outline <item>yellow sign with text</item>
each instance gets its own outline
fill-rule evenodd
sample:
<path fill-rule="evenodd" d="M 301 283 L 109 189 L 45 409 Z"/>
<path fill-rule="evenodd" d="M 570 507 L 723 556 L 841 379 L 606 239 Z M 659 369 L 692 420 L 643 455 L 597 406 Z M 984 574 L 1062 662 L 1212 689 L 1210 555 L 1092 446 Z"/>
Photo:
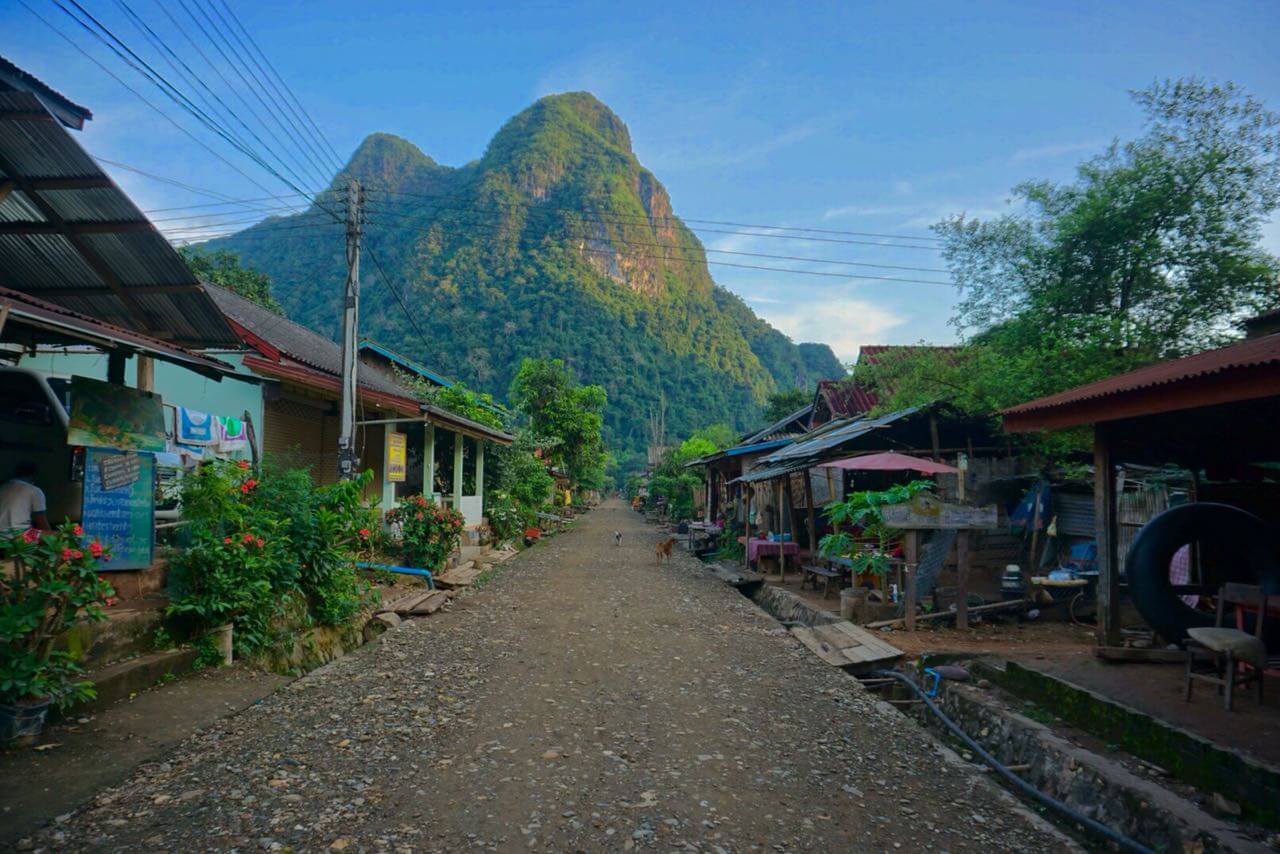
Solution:
<path fill-rule="evenodd" d="M 389 482 L 405 482 L 407 469 L 407 437 L 405 433 L 394 432 L 387 434 L 386 463 L 386 477 Z"/>

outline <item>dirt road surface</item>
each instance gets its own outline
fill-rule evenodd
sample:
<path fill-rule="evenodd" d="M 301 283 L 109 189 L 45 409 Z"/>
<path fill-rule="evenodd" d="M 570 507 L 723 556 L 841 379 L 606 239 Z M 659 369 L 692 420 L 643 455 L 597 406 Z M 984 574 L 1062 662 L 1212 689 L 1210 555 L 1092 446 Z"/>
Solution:
<path fill-rule="evenodd" d="M 655 567 L 656 532 L 622 504 L 612 503 L 586 516 L 576 528 L 506 563 L 500 576 L 444 613 L 389 631 L 379 642 L 310 675 L 195 737 L 27 840 L 24 847 L 51 850 L 271 850 L 729 851 L 1060 850 L 1065 840 L 955 759 L 946 757 L 927 734 L 800 647 L 772 620 L 677 549 L 670 565 Z"/>

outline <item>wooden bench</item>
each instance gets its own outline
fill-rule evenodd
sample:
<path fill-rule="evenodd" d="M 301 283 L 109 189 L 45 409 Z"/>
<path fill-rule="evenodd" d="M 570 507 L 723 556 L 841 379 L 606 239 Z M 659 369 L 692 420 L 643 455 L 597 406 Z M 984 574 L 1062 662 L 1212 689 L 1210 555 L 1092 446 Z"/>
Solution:
<path fill-rule="evenodd" d="M 825 599 L 829 594 L 830 584 L 833 579 L 838 581 L 845 574 L 839 569 L 812 564 L 804 564 L 802 570 L 801 589 L 807 583 L 811 583 L 814 590 L 816 591 L 819 576 L 823 579 L 823 593 Z"/>

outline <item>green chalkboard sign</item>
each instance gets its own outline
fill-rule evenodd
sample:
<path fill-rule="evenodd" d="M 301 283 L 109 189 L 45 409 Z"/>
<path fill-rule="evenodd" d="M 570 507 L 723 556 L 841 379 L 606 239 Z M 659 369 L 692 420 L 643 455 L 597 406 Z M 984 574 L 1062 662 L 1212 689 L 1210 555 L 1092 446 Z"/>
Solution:
<path fill-rule="evenodd" d="M 111 549 L 111 561 L 100 565 L 102 571 L 140 569 L 150 567 L 154 556 L 155 461 L 151 454 L 128 454 L 124 452 L 92 447 L 86 449 L 86 467 L 81 524 L 88 538 L 95 538 Z M 127 471 L 131 478 L 136 471 L 136 478 L 131 480 L 121 474 Z"/>

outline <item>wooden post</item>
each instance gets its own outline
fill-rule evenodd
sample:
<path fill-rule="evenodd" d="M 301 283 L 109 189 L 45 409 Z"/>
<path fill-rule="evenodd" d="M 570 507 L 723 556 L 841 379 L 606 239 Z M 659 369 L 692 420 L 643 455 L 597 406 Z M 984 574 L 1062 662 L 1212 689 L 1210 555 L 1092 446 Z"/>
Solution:
<path fill-rule="evenodd" d="M 429 422 L 424 422 L 423 475 L 423 482 L 421 494 L 429 499 L 434 500 L 435 452 L 435 426 Z"/>
<path fill-rule="evenodd" d="M 970 542 L 971 532 L 967 530 L 962 530 L 957 533 L 956 545 L 957 561 L 957 603 L 956 624 L 958 629 L 968 629 L 968 605 L 967 601 L 970 560 Z"/>
<path fill-rule="evenodd" d="M 940 443 L 939 430 L 937 416 L 935 412 L 931 412 L 929 416 L 929 425 L 933 456 L 934 461 L 941 461 Z"/>
<path fill-rule="evenodd" d="M 746 568 L 750 569 L 749 550 L 749 544 L 751 537 L 751 518 L 750 513 L 751 507 L 752 487 L 748 484 L 742 484 L 743 505 L 744 511 L 743 515 L 744 529 L 744 556 L 743 561 Z"/>
<path fill-rule="evenodd" d="M 453 507 L 457 512 L 462 513 L 464 454 L 464 438 L 462 434 L 454 432 L 453 437 L 453 481 L 452 485 Z"/>
<path fill-rule="evenodd" d="M 818 551 L 816 520 L 816 510 L 814 506 L 814 502 L 811 473 L 811 469 L 805 468 L 804 473 L 804 483 L 807 513 L 808 534 L 812 558 L 816 563 Z"/>
<path fill-rule="evenodd" d="M 904 583 L 904 610 L 905 626 L 908 631 L 915 631 L 916 590 L 915 579 L 918 558 L 919 532 L 915 530 L 907 530 L 905 538 L 905 560 Z"/>
<path fill-rule="evenodd" d="M 140 354 L 136 355 L 137 363 L 137 371 L 136 386 L 138 390 L 149 392 L 154 392 L 154 378 L 155 362 L 151 357 Z"/>
<path fill-rule="evenodd" d="M 779 563 L 781 576 L 785 581 L 786 555 L 786 543 L 785 534 L 789 533 L 791 537 L 791 542 L 795 543 L 795 536 L 791 503 L 791 486 L 792 478 L 790 472 L 779 481 L 782 492 L 782 520 L 779 533 Z"/>
<path fill-rule="evenodd" d="M 1102 646 L 1120 646 L 1119 583 L 1117 545 L 1118 540 L 1114 466 L 1109 432 L 1106 424 L 1095 424 L 1094 449 L 1094 479 L 1095 537 L 1097 541 L 1099 578 L 1097 592 L 1100 634 L 1099 641 Z"/>

